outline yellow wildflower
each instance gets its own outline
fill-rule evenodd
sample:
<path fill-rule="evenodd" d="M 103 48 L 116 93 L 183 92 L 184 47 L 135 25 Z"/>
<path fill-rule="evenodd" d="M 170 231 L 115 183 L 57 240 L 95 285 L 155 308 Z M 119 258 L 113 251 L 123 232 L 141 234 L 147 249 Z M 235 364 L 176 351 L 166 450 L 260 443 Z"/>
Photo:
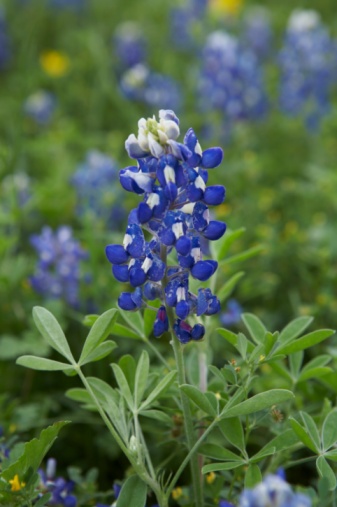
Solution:
<path fill-rule="evenodd" d="M 243 0 L 211 0 L 210 5 L 210 9 L 216 13 L 222 13 L 226 15 L 234 16 L 238 15 L 239 12 L 242 6 Z"/>
<path fill-rule="evenodd" d="M 172 492 L 172 497 L 174 500 L 178 500 L 182 495 L 183 494 L 182 489 L 181 487 L 176 487 L 178 488 L 174 488 Z"/>
<path fill-rule="evenodd" d="M 52 77 L 61 77 L 67 73 L 69 66 L 69 58 L 65 54 L 55 50 L 51 50 L 43 53 L 40 57 L 40 63 L 45 73 Z"/>
<path fill-rule="evenodd" d="M 206 475 L 206 481 L 208 484 L 212 484 L 215 480 L 216 478 L 216 474 L 213 472 L 211 472 Z"/>
<path fill-rule="evenodd" d="M 23 482 L 20 483 L 20 482 L 18 474 L 15 474 L 14 478 L 11 480 L 9 480 L 9 482 L 11 485 L 11 491 L 15 492 L 16 491 L 20 491 L 23 487 L 24 489 L 25 483 Z"/>

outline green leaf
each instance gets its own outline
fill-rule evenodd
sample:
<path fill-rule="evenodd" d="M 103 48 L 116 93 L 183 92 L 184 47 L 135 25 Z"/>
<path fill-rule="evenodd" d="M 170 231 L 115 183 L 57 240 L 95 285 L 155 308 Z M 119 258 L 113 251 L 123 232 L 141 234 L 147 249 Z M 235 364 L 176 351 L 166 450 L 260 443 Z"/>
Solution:
<path fill-rule="evenodd" d="M 252 314 L 248 313 L 244 313 L 241 317 L 249 332 L 252 338 L 255 342 L 257 344 L 262 344 L 267 330 L 264 325 L 259 318 Z"/>
<path fill-rule="evenodd" d="M 259 462 L 260 461 L 266 457 L 271 456 L 269 455 L 274 455 L 276 451 L 276 448 L 274 447 L 269 447 L 267 448 L 261 449 L 260 451 L 250 458 L 250 462 L 253 463 Z"/>
<path fill-rule="evenodd" d="M 92 405 L 93 403 L 92 399 L 89 393 L 83 388 L 70 388 L 72 389 L 68 389 L 65 393 L 67 397 L 75 401 L 89 405 Z"/>
<path fill-rule="evenodd" d="M 302 443 L 316 454 L 317 450 L 315 445 L 311 438 L 306 431 L 301 425 L 298 421 L 291 417 L 289 417 L 289 421 L 292 427 L 292 428 Z"/>
<path fill-rule="evenodd" d="M 84 325 L 91 328 L 99 317 L 99 315 L 95 314 L 87 314 L 89 315 L 85 315 L 83 321 L 82 320 L 83 325 Z"/>
<path fill-rule="evenodd" d="M 0 477 L 8 482 L 11 479 L 17 474 L 19 475 L 20 479 L 26 480 L 26 475 L 30 468 L 34 474 L 40 466 L 42 461 L 54 442 L 61 428 L 70 423 L 67 421 L 61 421 L 54 424 L 43 430 L 38 438 L 35 438 L 24 445 L 23 452 L 19 458 L 1 473 Z"/>
<path fill-rule="evenodd" d="M 220 301 L 221 302 L 225 300 L 232 292 L 241 278 L 246 274 L 242 271 L 241 271 L 232 276 L 217 292 L 217 296 Z"/>
<path fill-rule="evenodd" d="M 262 481 L 262 475 L 259 466 L 255 464 L 250 463 L 246 471 L 245 476 L 244 483 L 244 487 L 248 489 L 252 489 L 253 488 Z"/>
<path fill-rule="evenodd" d="M 143 317 L 139 311 L 133 312 L 131 313 L 127 311 L 121 310 L 119 310 L 119 312 L 126 324 L 135 331 L 139 336 L 140 333 L 142 339 L 147 337 L 142 334 L 144 327 Z"/>
<path fill-rule="evenodd" d="M 228 441 L 230 443 L 234 446 L 241 451 L 245 451 L 245 441 L 244 434 L 241 422 L 239 417 L 231 417 L 233 418 L 224 419 L 219 422 L 219 427 L 225 437 Z"/>
<path fill-rule="evenodd" d="M 220 239 L 210 244 L 212 256 L 215 260 L 219 261 L 223 260 L 228 251 L 230 247 L 237 239 L 243 235 L 246 229 L 242 227 L 242 228 L 238 229 L 234 231 L 230 230 L 227 230 L 225 235 Z"/>
<path fill-rule="evenodd" d="M 38 329 L 49 345 L 57 351 L 67 359 L 71 364 L 76 364 L 69 347 L 68 343 L 64 334 L 59 324 L 54 316 L 46 309 L 42 307 L 35 306 L 33 309 L 33 318 L 36 325 Z"/>
<path fill-rule="evenodd" d="M 109 355 L 117 346 L 117 345 L 114 341 L 108 340 L 100 344 L 89 354 L 86 357 L 81 364 L 82 366 L 91 362 L 94 362 L 102 359 Z"/>
<path fill-rule="evenodd" d="M 225 470 L 231 470 L 239 467 L 243 465 L 245 465 L 245 461 L 241 460 L 243 461 L 226 462 L 222 463 L 217 463 L 206 465 L 202 468 L 202 473 L 205 474 L 212 472 L 220 471 Z"/>
<path fill-rule="evenodd" d="M 232 332 L 226 329 L 222 328 L 218 328 L 215 330 L 240 352 L 242 344 L 239 344 L 238 336 Z M 254 344 L 247 340 L 247 349 L 250 354 L 254 349 L 255 348 Z"/>
<path fill-rule="evenodd" d="M 337 462 L 337 449 L 332 449 L 324 454 L 324 456 L 328 459 L 333 460 L 331 461 Z"/>
<path fill-rule="evenodd" d="M 144 321 L 144 333 L 147 338 L 149 337 L 152 332 L 153 328 L 153 325 L 156 318 L 156 311 L 146 308 L 144 311 L 144 317 L 143 315 Z"/>
<path fill-rule="evenodd" d="M 142 336 L 138 333 L 127 327 L 118 323 L 115 323 L 113 327 L 112 333 L 117 336 L 134 339 L 139 340 L 143 340 Z"/>
<path fill-rule="evenodd" d="M 58 371 L 73 370 L 73 366 L 69 364 L 56 361 L 44 358 L 34 356 L 26 355 L 28 356 L 23 356 L 17 359 L 16 363 L 22 366 L 37 370 L 48 371 Z"/>
<path fill-rule="evenodd" d="M 320 446 L 320 437 L 315 423 L 313 419 L 308 413 L 304 412 L 300 412 L 303 421 L 308 434 L 310 437 L 316 448 L 317 452 L 319 452 Z"/>
<path fill-rule="evenodd" d="M 315 345 L 321 342 L 336 332 L 330 329 L 322 329 L 324 330 L 319 330 L 308 334 L 298 339 L 291 343 L 279 347 L 277 350 L 278 353 L 282 353 L 287 355 L 302 350 L 306 349 Z"/>
<path fill-rule="evenodd" d="M 259 245 L 248 249 L 243 252 L 242 253 L 231 256 L 219 262 L 219 265 L 222 266 L 226 264 L 229 264 L 237 262 L 241 262 L 257 255 L 263 251 L 263 246 Z"/>
<path fill-rule="evenodd" d="M 157 384 L 155 388 L 149 395 L 146 400 L 144 400 L 140 407 L 140 410 L 143 410 L 150 405 L 167 389 L 168 389 L 175 380 L 177 373 L 176 371 L 171 371 Z"/>
<path fill-rule="evenodd" d="M 129 385 L 125 376 L 121 368 L 117 364 L 113 364 L 110 366 L 112 366 L 116 379 L 122 395 L 126 401 L 131 411 L 133 412 L 134 408 L 134 402 L 132 394 Z"/>
<path fill-rule="evenodd" d="M 209 401 L 205 394 L 206 393 L 201 392 L 197 387 L 191 385 L 185 384 L 180 386 L 180 389 L 202 410 L 207 414 L 214 417 L 217 415 L 216 411 L 213 406 Z"/>
<path fill-rule="evenodd" d="M 138 413 L 142 416 L 152 419 L 157 420 L 169 426 L 173 425 L 172 424 L 172 418 L 167 414 L 166 413 L 159 410 L 151 409 L 152 410 L 147 410 L 141 411 Z"/>
<path fill-rule="evenodd" d="M 134 398 L 136 408 L 140 405 L 146 386 L 148 378 L 149 372 L 149 358 L 148 353 L 144 350 L 141 355 L 137 367 L 135 377 Z"/>
<path fill-rule="evenodd" d="M 319 378 L 324 376 L 332 372 L 333 370 L 329 367 L 317 367 L 305 371 L 305 372 L 302 371 L 298 379 L 298 382 L 302 382 L 312 378 Z"/>
<path fill-rule="evenodd" d="M 244 401 L 233 407 L 229 409 L 224 408 L 221 414 L 221 418 L 229 418 L 231 417 L 245 415 L 259 411 L 269 407 L 273 405 L 281 403 L 295 397 L 291 391 L 283 389 L 272 389 L 272 390 L 257 394 L 249 399 Z"/>
<path fill-rule="evenodd" d="M 325 478 L 328 480 L 329 488 L 329 490 L 333 490 L 335 489 L 337 484 L 336 480 L 336 476 L 335 473 L 331 467 L 323 456 L 319 456 L 316 461 L 316 466 L 319 473 L 320 477 Z"/>
<path fill-rule="evenodd" d="M 113 326 L 116 320 L 119 312 L 115 309 L 110 309 L 101 315 L 94 323 L 85 341 L 79 361 L 80 366 L 81 365 L 91 361 L 86 361 L 87 357 L 106 339 L 111 332 Z"/>
<path fill-rule="evenodd" d="M 337 409 L 333 409 L 327 416 L 324 421 L 322 428 L 322 438 L 323 450 L 326 451 L 336 443 L 337 439 Z"/>
<path fill-rule="evenodd" d="M 278 342 L 283 345 L 296 338 L 310 325 L 314 318 L 309 316 L 304 316 L 295 319 L 288 324 L 281 332 L 278 339 Z"/>
<path fill-rule="evenodd" d="M 116 507 L 145 507 L 147 496 L 147 487 L 145 483 L 136 475 L 132 475 L 127 479 L 123 485 L 117 500 Z"/>
<path fill-rule="evenodd" d="M 124 354 L 120 359 L 118 363 L 119 367 L 121 368 L 127 380 L 129 385 L 132 392 L 134 391 L 135 384 L 136 364 L 134 357 L 129 354 Z"/>
<path fill-rule="evenodd" d="M 277 341 L 278 333 L 274 333 L 268 332 L 265 335 L 264 339 L 265 355 L 268 356 L 268 355 L 271 351 L 276 341 Z"/>
<path fill-rule="evenodd" d="M 296 434 L 292 429 L 288 429 L 279 435 L 270 440 L 259 452 L 263 453 L 267 451 L 272 448 L 274 448 L 276 453 L 290 448 L 298 443 L 298 438 Z"/>
<path fill-rule="evenodd" d="M 198 452 L 203 455 L 213 459 L 219 460 L 238 461 L 242 462 L 242 458 L 231 451 L 221 446 L 215 444 L 211 444 L 206 443 L 200 447 Z"/>
<path fill-rule="evenodd" d="M 290 370 L 292 375 L 295 379 L 298 377 L 302 364 L 304 355 L 303 351 L 298 351 L 300 352 L 293 353 L 290 355 L 289 360 Z"/>

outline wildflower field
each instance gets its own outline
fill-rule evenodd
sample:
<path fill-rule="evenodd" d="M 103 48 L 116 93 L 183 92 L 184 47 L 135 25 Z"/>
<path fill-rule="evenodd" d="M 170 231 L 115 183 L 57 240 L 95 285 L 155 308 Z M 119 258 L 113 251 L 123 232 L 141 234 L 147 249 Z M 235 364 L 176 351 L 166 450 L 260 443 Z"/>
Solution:
<path fill-rule="evenodd" d="M 337 199 L 337 15 L 335 0 L 260 0 L 57 0 L 0 0 L 0 505 L 6 507 L 337 507 Z"/>

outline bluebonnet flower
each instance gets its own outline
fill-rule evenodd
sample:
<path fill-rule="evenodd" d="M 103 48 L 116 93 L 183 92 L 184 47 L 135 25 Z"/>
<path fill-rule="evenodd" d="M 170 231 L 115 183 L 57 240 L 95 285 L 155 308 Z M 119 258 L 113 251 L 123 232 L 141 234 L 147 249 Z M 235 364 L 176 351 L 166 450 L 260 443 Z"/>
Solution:
<path fill-rule="evenodd" d="M 240 45 L 236 38 L 223 31 L 217 31 L 208 36 L 203 52 L 201 73 L 198 88 L 199 106 L 202 111 L 218 111 L 222 116 L 224 121 L 230 124 L 238 120 L 256 119 L 262 117 L 266 112 L 268 103 L 264 85 L 264 80 L 262 70 L 257 58 L 251 50 Z"/>
<path fill-rule="evenodd" d="M 312 130 L 318 127 L 320 120 L 330 109 L 330 93 L 333 82 L 336 57 L 335 52 L 335 45 L 328 32 L 322 23 L 318 13 L 312 10 L 295 10 L 290 17 L 284 39 L 284 43 L 279 55 L 279 63 L 281 72 L 280 87 L 280 108 L 289 115 L 302 115 L 308 128 Z"/>
<path fill-rule="evenodd" d="M 11 54 L 10 45 L 6 22 L 5 17 L 3 10 L 0 5 L 0 70 L 4 69 L 10 59 Z"/>
<path fill-rule="evenodd" d="M 188 49 L 196 49 L 198 44 L 196 33 L 200 27 L 204 27 L 208 0 L 188 0 L 185 4 L 177 6 L 171 9 L 170 16 L 170 29 L 172 42 L 175 46 L 185 50 Z"/>
<path fill-rule="evenodd" d="M 244 18 L 242 38 L 245 45 L 250 48 L 259 59 L 263 60 L 271 55 L 272 41 L 272 32 L 269 13 L 267 9 L 261 6 L 255 6 L 254 8 L 248 9 Z"/>
<path fill-rule="evenodd" d="M 122 68 L 127 69 L 146 61 L 147 54 L 146 49 L 146 42 L 143 34 L 138 24 L 134 22 L 129 21 L 121 24 L 116 28 L 112 43 L 113 45 L 113 50 L 117 57 L 119 63 Z"/>
<path fill-rule="evenodd" d="M 38 90 L 38 91 L 29 96 L 24 103 L 24 112 L 38 124 L 41 125 L 45 125 L 49 123 L 54 112 L 56 105 L 56 100 L 55 96 L 51 93 L 44 90 Z"/>
<path fill-rule="evenodd" d="M 43 494 L 47 492 L 51 493 L 51 497 L 47 504 L 51 506 L 66 507 L 76 507 L 77 503 L 76 496 L 72 494 L 75 486 L 74 482 L 65 480 L 63 477 L 56 477 L 56 461 L 53 457 L 47 460 L 46 470 L 39 469 L 40 481 L 40 490 L 42 490 Z"/>
<path fill-rule="evenodd" d="M 46 226 L 42 230 L 40 235 L 35 234 L 30 237 L 31 244 L 35 249 L 39 256 L 36 266 L 34 275 L 30 277 L 30 282 L 35 291 L 47 298 L 62 298 L 72 306 L 75 307 L 79 304 L 78 294 L 79 290 L 79 284 L 81 280 L 80 261 L 87 258 L 87 254 L 73 237 L 71 228 L 67 226 L 60 226 L 54 234 L 51 228 Z"/>
<path fill-rule="evenodd" d="M 130 68 L 122 74 L 120 82 L 120 88 L 123 94 L 128 99 L 141 102 L 149 106 L 158 107 L 161 105 L 166 108 L 179 108 L 181 100 L 181 91 L 176 81 L 165 75 L 152 71 L 147 65 L 140 63 Z"/>
<path fill-rule="evenodd" d="M 121 203 L 121 199 L 118 182 L 118 171 L 115 160 L 106 155 L 96 150 L 92 150 L 87 153 L 84 162 L 80 164 L 70 180 L 74 186 L 77 194 L 77 214 L 80 216 L 92 215 L 95 219 L 100 219 L 106 224 L 112 225 L 116 228 L 126 217 L 124 209 Z"/>
<path fill-rule="evenodd" d="M 241 305 L 234 299 L 229 299 L 226 306 L 226 311 L 220 315 L 220 320 L 222 324 L 226 327 L 229 327 L 234 325 L 240 322 L 242 311 L 243 311 Z"/>
<path fill-rule="evenodd" d="M 209 289 L 199 288 L 197 295 L 189 291 L 189 276 L 201 281 L 207 281 L 217 269 L 217 261 L 203 260 L 200 239 L 217 240 L 225 233 L 226 226 L 223 222 L 211 220 L 208 206 L 220 205 L 225 199 L 225 190 L 222 185 L 207 186 L 208 170 L 221 164 L 223 156 L 221 148 L 211 148 L 203 151 L 192 128 L 188 130 L 182 143 L 177 141 L 180 134 L 179 121 L 173 110 L 159 110 L 159 121 L 154 117 L 138 121 L 138 137 L 131 133 L 125 144 L 129 156 L 137 161 L 137 166 L 130 166 L 120 171 L 120 181 L 124 189 L 143 196 L 143 201 L 129 215 L 128 224 L 122 245 L 107 245 L 106 250 L 107 259 L 113 264 L 112 271 L 117 280 L 130 283 L 134 291 L 122 293 L 117 301 L 121 309 L 135 311 L 145 306 L 147 300 L 159 299 L 162 304 L 158 310 L 154 326 L 154 335 L 158 337 L 172 326 L 177 337 L 182 343 L 203 338 L 205 330 L 201 324 L 190 325 L 185 320 L 191 315 L 212 315 L 220 311 L 220 302 Z M 166 254 L 175 251 L 178 265 L 166 265 Z M 169 321 L 170 307 L 175 309 L 176 319 L 173 325 Z M 144 237 L 143 229 L 149 234 L 148 240 Z"/>
<path fill-rule="evenodd" d="M 239 507 L 311 507 L 312 503 L 310 498 L 303 494 L 293 492 L 291 486 L 283 479 L 278 475 L 267 475 L 264 480 L 253 489 L 244 490 L 240 498 Z"/>

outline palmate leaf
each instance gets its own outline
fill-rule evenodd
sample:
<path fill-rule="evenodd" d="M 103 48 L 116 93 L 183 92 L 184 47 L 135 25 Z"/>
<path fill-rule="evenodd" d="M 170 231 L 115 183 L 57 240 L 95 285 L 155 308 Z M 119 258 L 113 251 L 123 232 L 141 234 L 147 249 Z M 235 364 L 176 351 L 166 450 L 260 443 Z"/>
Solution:
<path fill-rule="evenodd" d="M 147 495 L 147 486 L 137 475 L 133 475 L 127 479 L 123 485 L 117 500 L 116 507 L 144 507 L 146 503 Z"/>
<path fill-rule="evenodd" d="M 26 355 L 28 356 L 23 356 L 17 359 L 16 364 L 27 367 L 32 369 L 44 371 L 72 371 L 74 370 L 72 365 L 44 358 L 36 357 L 37 356 L 32 356 Z"/>
<path fill-rule="evenodd" d="M 185 384 L 180 386 L 180 389 L 202 410 L 207 414 L 214 417 L 218 414 L 215 409 L 205 394 L 205 393 L 201 392 L 197 387 L 190 385 Z"/>
<path fill-rule="evenodd" d="M 0 478 L 5 480 L 7 482 L 12 479 L 17 473 L 21 481 L 24 480 L 27 472 L 31 469 L 35 473 L 38 469 L 44 457 L 50 449 L 62 427 L 68 424 L 71 421 L 61 421 L 54 424 L 43 430 L 38 438 L 36 438 L 25 444 L 22 455 L 13 463 L 0 474 Z"/>
<path fill-rule="evenodd" d="M 149 357 L 147 352 L 143 351 L 138 362 L 136 371 L 135 376 L 135 386 L 134 393 L 135 405 L 137 408 L 140 404 L 146 387 L 149 373 Z"/>
<path fill-rule="evenodd" d="M 318 330 L 308 334 L 289 343 L 284 345 L 279 346 L 277 349 L 277 353 L 285 354 L 287 355 L 306 349 L 315 345 L 321 342 L 336 332 L 331 329 L 324 329 L 322 330 Z"/>
<path fill-rule="evenodd" d="M 252 338 L 256 344 L 261 344 L 263 341 L 267 330 L 264 325 L 258 317 L 252 314 L 248 313 L 244 313 L 241 317 L 249 332 Z"/>
<path fill-rule="evenodd" d="M 335 490 L 337 484 L 336 477 L 335 473 L 329 464 L 324 457 L 325 456 L 319 456 L 316 461 L 316 466 L 320 476 L 325 478 L 328 480 L 329 490 Z"/>
<path fill-rule="evenodd" d="M 291 391 L 283 389 L 272 389 L 272 390 L 260 393 L 242 402 L 231 408 L 227 409 L 225 407 L 220 415 L 221 418 L 228 418 L 236 416 L 248 415 L 248 414 L 260 411 L 271 406 L 288 400 L 295 397 Z"/>
<path fill-rule="evenodd" d="M 322 438 L 323 450 L 325 451 L 334 445 L 337 440 L 337 408 L 328 413 L 328 414 L 324 421 L 322 429 Z"/>
<path fill-rule="evenodd" d="M 279 342 L 283 345 L 293 340 L 299 336 L 313 321 L 313 317 L 307 316 L 302 316 L 290 322 L 281 332 L 279 336 Z"/>
<path fill-rule="evenodd" d="M 110 309 L 101 315 L 94 323 L 85 341 L 79 361 L 79 364 L 85 364 L 87 357 L 94 352 L 94 351 L 109 335 L 116 320 L 119 312 L 115 309 Z"/>
<path fill-rule="evenodd" d="M 58 322 L 51 312 L 44 308 L 37 306 L 33 308 L 33 318 L 36 325 L 38 329 L 49 345 L 57 351 L 67 359 L 70 363 L 75 364 L 75 361 L 70 350 L 68 343 L 64 334 Z"/>

